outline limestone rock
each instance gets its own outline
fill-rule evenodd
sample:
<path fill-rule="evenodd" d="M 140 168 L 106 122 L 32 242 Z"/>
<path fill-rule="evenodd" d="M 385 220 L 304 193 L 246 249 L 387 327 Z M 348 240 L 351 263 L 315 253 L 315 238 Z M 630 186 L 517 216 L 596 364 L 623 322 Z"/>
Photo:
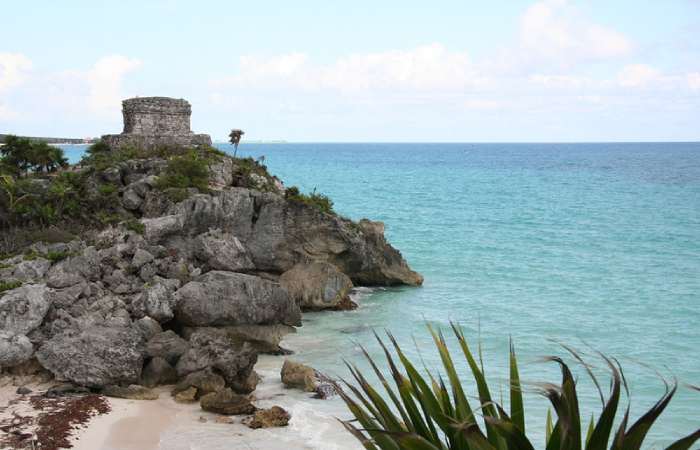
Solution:
<path fill-rule="evenodd" d="M 186 284 L 175 293 L 177 306 L 176 313 L 179 323 L 191 326 L 210 326 L 279 323 L 289 325 L 301 325 L 301 316 L 299 307 L 277 284 L 252 275 L 220 271 L 212 271 L 203 275 L 196 280 Z"/>
<path fill-rule="evenodd" d="M 291 388 L 296 388 L 304 390 L 308 392 L 315 392 L 318 386 L 319 382 L 316 372 L 313 368 L 297 362 L 286 359 L 281 370 L 281 380 L 284 385 Z"/>
<path fill-rule="evenodd" d="M 18 264 L 13 271 L 12 276 L 17 279 L 23 281 L 34 280 L 38 280 L 44 277 L 48 271 L 51 265 L 51 262 L 43 258 L 38 258 L 31 260 L 23 261 Z"/>
<path fill-rule="evenodd" d="M 175 369 L 163 358 L 159 357 L 155 357 L 145 365 L 141 377 L 141 381 L 144 386 L 151 388 L 159 385 L 172 384 L 176 382 L 178 378 Z"/>
<path fill-rule="evenodd" d="M 45 284 L 27 284 L 6 292 L 0 298 L 0 330 L 6 331 L 18 334 L 27 334 L 38 327 L 42 322 L 48 311 L 50 306 L 50 291 Z"/>
<path fill-rule="evenodd" d="M 145 316 L 134 322 L 135 328 L 140 332 L 143 337 L 143 341 L 147 341 L 159 333 L 163 331 L 159 323 L 153 319 L 147 316 Z"/>
<path fill-rule="evenodd" d="M 243 423 L 247 425 L 249 428 L 256 429 L 261 428 L 280 427 L 287 426 L 292 416 L 284 409 L 278 406 L 274 406 L 268 409 L 261 409 L 256 411 L 252 417 L 245 419 Z"/>
<path fill-rule="evenodd" d="M 176 369 L 180 377 L 191 373 L 208 368 L 214 369 L 223 376 L 227 384 L 239 392 L 246 393 L 250 392 L 256 386 L 251 386 L 250 376 L 257 361 L 257 354 L 247 342 L 242 345 L 229 337 L 223 332 L 212 328 L 194 333 L 190 338 L 188 350 L 183 354 L 177 364 Z"/>
<path fill-rule="evenodd" d="M 144 265 L 153 261 L 155 257 L 147 251 L 140 248 L 136 250 L 132 259 L 132 266 L 136 268 L 140 268 Z"/>
<path fill-rule="evenodd" d="M 301 263 L 296 265 L 280 277 L 280 284 L 297 303 L 303 309 L 318 309 L 337 308 L 348 296 L 353 286 L 352 282 L 349 277 L 342 273 L 334 266 L 325 262 L 314 262 L 309 264 Z"/>
<path fill-rule="evenodd" d="M 122 195 L 122 205 L 128 210 L 138 210 L 143 202 L 143 198 L 137 193 L 138 192 L 129 185 L 124 191 Z"/>
<path fill-rule="evenodd" d="M 219 414 L 228 415 L 243 415 L 252 413 L 257 409 L 252 404 L 247 396 L 234 393 L 229 387 L 216 392 L 207 394 L 200 399 L 200 405 L 203 410 Z"/>
<path fill-rule="evenodd" d="M 248 342 L 258 353 L 275 354 L 284 354 L 289 351 L 280 347 L 280 343 L 284 336 L 288 334 L 297 332 L 293 326 L 277 324 L 275 325 L 240 325 L 216 327 L 216 329 L 224 332 L 232 339 L 237 342 Z M 207 329 L 210 327 L 185 327 L 183 330 L 183 336 L 187 338 L 197 331 Z"/>
<path fill-rule="evenodd" d="M 124 384 L 133 383 L 139 380 L 143 364 L 143 343 L 141 334 L 133 328 L 117 327 L 108 327 L 97 325 L 77 332 L 66 332 L 56 336 L 45 343 L 37 350 L 36 355 L 40 363 L 54 374 L 57 379 L 70 381 L 80 385 L 92 387 L 101 387 L 112 384 Z"/>
<path fill-rule="evenodd" d="M 0 330 L 0 368 L 6 368 L 16 366 L 29 360 L 32 356 L 34 348 L 29 339 L 24 334 L 16 334 L 8 331 Z"/>
<path fill-rule="evenodd" d="M 188 343 L 174 332 L 171 330 L 167 330 L 156 335 L 149 340 L 146 345 L 146 354 L 149 356 L 154 358 L 159 357 L 164 359 L 174 365 L 180 357 L 187 349 Z"/>
<path fill-rule="evenodd" d="M 181 393 L 193 388 L 195 389 L 195 393 L 198 397 L 212 392 L 216 392 L 223 389 L 226 383 L 223 377 L 214 373 L 211 369 L 207 368 L 207 369 L 191 373 L 186 376 L 177 384 L 173 390 L 174 395 Z"/>
<path fill-rule="evenodd" d="M 255 267 L 246 250 L 236 237 L 227 233 L 223 233 L 219 230 L 213 230 L 196 237 L 194 244 L 196 257 L 202 261 L 209 270 L 221 270 L 234 272 L 251 270 Z"/>
<path fill-rule="evenodd" d="M 136 400 L 154 400 L 158 399 L 159 395 L 158 393 L 146 387 L 139 385 L 130 385 L 126 387 L 114 385 L 104 386 L 101 392 L 104 396 L 120 398 Z"/>

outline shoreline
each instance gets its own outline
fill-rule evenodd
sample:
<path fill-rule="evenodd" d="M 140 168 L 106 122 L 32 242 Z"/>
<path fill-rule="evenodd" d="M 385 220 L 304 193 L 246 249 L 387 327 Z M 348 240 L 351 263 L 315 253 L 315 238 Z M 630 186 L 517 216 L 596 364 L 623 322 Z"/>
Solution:
<path fill-rule="evenodd" d="M 202 410 L 199 403 L 176 403 L 171 395 L 172 385 L 160 386 L 154 389 L 160 394 L 157 400 L 136 400 L 108 397 L 103 397 L 110 407 L 109 412 L 93 416 L 86 422 L 75 427 L 68 438 L 72 449 L 79 450 L 154 450 L 161 449 L 176 450 L 244 448 L 254 450 L 359 450 L 364 447 L 338 422 L 337 418 L 351 418 L 338 395 L 324 400 L 312 398 L 314 394 L 284 387 L 280 378 L 280 370 L 287 356 L 261 354 L 255 367 L 262 380 L 252 394 L 254 404 L 262 409 L 280 405 L 292 415 L 288 427 L 251 429 L 242 423 L 244 416 L 223 416 Z M 32 395 L 38 395 L 57 383 L 20 382 L 13 384 L 8 377 L 0 390 L 0 420 L 6 420 L 16 413 L 36 419 L 43 411 L 31 408 L 29 397 L 15 393 L 19 384 L 32 389 Z M 303 353 L 303 346 L 294 344 L 294 337 L 303 332 L 304 326 L 288 336 L 292 342 L 283 339 L 281 345 L 294 351 L 290 358 Z M 353 298 L 363 297 L 367 292 L 359 291 Z"/>

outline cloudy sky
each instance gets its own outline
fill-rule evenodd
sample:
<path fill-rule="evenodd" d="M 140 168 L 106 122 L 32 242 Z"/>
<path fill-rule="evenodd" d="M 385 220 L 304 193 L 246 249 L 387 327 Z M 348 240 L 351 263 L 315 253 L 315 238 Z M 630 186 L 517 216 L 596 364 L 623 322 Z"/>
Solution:
<path fill-rule="evenodd" d="M 120 100 L 126 97 L 160 95 L 186 98 L 193 104 L 193 129 L 222 139 L 232 127 L 245 129 L 249 138 L 303 141 L 458 141 L 467 142 L 700 140 L 700 0 L 574 0 L 431 1 L 355 0 L 351 2 L 311 1 L 98 1 L 0 0 L 0 132 L 69 137 L 93 136 L 121 131 Z"/>

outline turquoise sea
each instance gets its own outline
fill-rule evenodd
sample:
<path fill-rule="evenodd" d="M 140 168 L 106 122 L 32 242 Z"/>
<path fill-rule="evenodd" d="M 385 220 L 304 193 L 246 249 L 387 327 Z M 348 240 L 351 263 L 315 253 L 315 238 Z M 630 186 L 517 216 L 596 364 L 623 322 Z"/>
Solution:
<path fill-rule="evenodd" d="M 700 143 L 547 144 L 243 144 L 238 155 L 264 157 L 267 167 L 288 185 L 297 185 L 306 193 L 315 189 L 332 197 L 337 212 L 356 220 L 365 217 L 385 222 L 387 238 L 425 278 L 424 287 L 362 290 L 358 311 L 306 314 L 303 326 L 291 340 L 298 357 L 331 374 L 348 375 L 342 364 L 343 358 L 362 364 L 358 345 L 366 345 L 372 354 L 379 355 L 371 331 L 389 329 L 413 356 L 421 355 L 427 367 L 439 370 L 439 361 L 430 344 L 424 323 L 445 326 L 452 320 L 462 324 L 475 347 L 480 341 L 487 373 L 495 384 L 496 398 L 506 395 L 508 339 L 512 337 L 519 355 L 523 379 L 528 382 L 559 381 L 557 369 L 539 359 L 549 354 L 566 355 L 558 341 L 593 355 L 595 349 L 620 359 L 630 384 L 633 416 L 653 404 L 664 391 L 660 375 L 700 386 Z M 682 387 L 664 416 L 652 430 L 649 449 L 700 427 L 700 393 Z M 538 436 L 543 434 L 547 400 L 538 398 L 533 384 L 526 398 L 528 427 Z M 581 395 L 588 406 L 598 406 L 597 393 L 582 371 L 578 369 Z M 78 160 L 84 147 L 66 147 L 72 161 Z M 601 367 L 600 360 L 591 355 L 591 362 Z"/>

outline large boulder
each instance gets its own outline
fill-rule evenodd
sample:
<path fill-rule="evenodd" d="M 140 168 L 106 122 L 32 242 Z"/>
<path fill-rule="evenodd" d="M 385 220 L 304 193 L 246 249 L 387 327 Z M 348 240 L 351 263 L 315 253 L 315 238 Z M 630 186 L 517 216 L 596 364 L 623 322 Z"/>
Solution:
<path fill-rule="evenodd" d="M 96 325 L 81 331 L 68 331 L 54 337 L 42 345 L 35 354 L 41 365 L 53 373 L 58 379 L 70 381 L 80 385 L 99 388 L 111 384 L 127 384 L 139 382 L 144 359 L 143 340 L 142 334 L 133 327 L 108 327 Z"/>
<path fill-rule="evenodd" d="M 101 274 L 101 259 L 98 251 L 93 247 L 87 247 L 78 255 L 69 257 L 53 265 L 49 270 L 47 274 L 47 286 L 54 288 L 62 288 L 75 285 L 85 280 L 95 281 L 98 280 Z"/>
<path fill-rule="evenodd" d="M 188 350 L 181 356 L 176 366 L 179 377 L 208 368 L 214 369 L 223 376 L 227 384 L 238 392 L 247 393 L 255 389 L 255 384 L 251 385 L 251 379 L 255 378 L 253 368 L 257 360 L 257 354 L 249 344 L 237 342 L 227 336 L 225 332 L 214 329 L 208 329 L 195 332 L 190 338 Z"/>
<path fill-rule="evenodd" d="M 13 277 L 23 281 L 32 280 L 37 280 L 43 278 L 49 270 L 51 263 L 49 260 L 40 257 L 35 259 L 27 260 L 21 262 L 14 268 Z"/>
<path fill-rule="evenodd" d="M 217 229 L 202 234 L 196 237 L 194 241 L 194 253 L 197 258 L 204 263 L 205 267 L 210 270 L 221 270 L 234 272 L 254 270 L 255 267 L 246 250 L 236 237 L 228 233 L 223 233 Z"/>
<path fill-rule="evenodd" d="M 346 302 L 353 285 L 349 277 L 342 273 L 334 266 L 326 262 L 314 262 L 309 264 L 301 263 L 296 265 L 281 276 L 279 281 L 281 286 L 302 309 L 320 309 L 337 308 L 341 302 Z"/>
<path fill-rule="evenodd" d="M 314 369 L 301 363 L 286 359 L 284 362 L 280 373 L 282 383 L 287 387 L 301 389 L 310 392 L 315 392 L 319 382 L 319 378 Z"/>
<path fill-rule="evenodd" d="M 18 334 L 26 334 L 40 326 L 49 309 L 51 302 L 50 291 L 45 284 L 27 284 L 6 292 L 0 298 L 0 330 L 6 331 Z"/>
<path fill-rule="evenodd" d="M 259 353 L 278 354 L 282 354 L 290 351 L 281 348 L 279 344 L 285 335 L 296 332 L 296 328 L 286 325 L 276 324 L 274 325 L 241 325 L 216 327 L 218 330 L 223 331 L 232 339 L 239 342 L 249 342 Z M 205 329 L 210 327 L 185 327 L 183 330 L 183 336 L 187 338 L 197 331 Z"/>
<path fill-rule="evenodd" d="M 174 313 L 173 308 L 176 301 L 172 294 L 179 285 L 179 280 L 160 279 L 163 281 L 157 281 L 153 284 L 148 285 L 143 292 L 139 294 L 132 304 L 132 309 L 141 314 L 146 315 L 162 323 L 168 321 L 174 317 Z"/>
<path fill-rule="evenodd" d="M 272 324 L 301 325 L 301 314 L 298 306 L 278 284 L 252 275 L 220 271 L 212 271 L 201 276 L 194 281 L 187 283 L 174 294 L 176 305 L 176 318 L 181 324 L 191 326 L 215 326 L 257 324 Z"/>
<path fill-rule="evenodd" d="M 0 330 L 0 368 L 6 368 L 15 366 L 26 362 L 32 357 L 33 351 L 33 346 L 29 339 L 24 334 L 18 334 L 6 331 Z"/>

